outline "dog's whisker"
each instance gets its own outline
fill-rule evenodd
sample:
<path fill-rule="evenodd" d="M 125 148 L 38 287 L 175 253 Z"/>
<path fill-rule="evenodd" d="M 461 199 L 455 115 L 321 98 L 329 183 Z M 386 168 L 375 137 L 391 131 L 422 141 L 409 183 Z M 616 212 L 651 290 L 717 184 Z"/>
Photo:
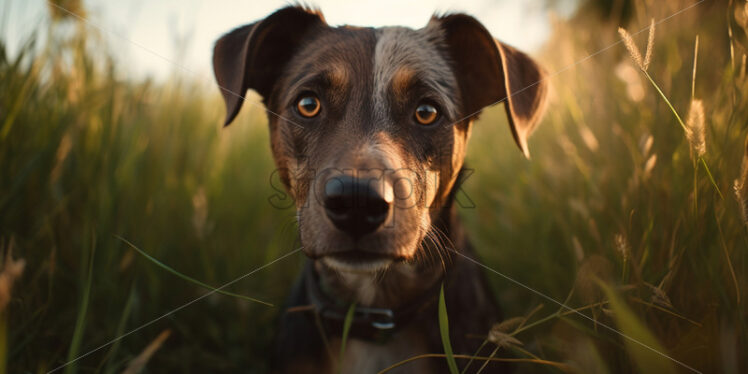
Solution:
<path fill-rule="evenodd" d="M 419 243 L 417 252 L 415 254 L 416 265 L 428 265 L 433 262 L 433 258 L 432 247 L 428 243 L 431 239 L 427 232 Z"/>
<path fill-rule="evenodd" d="M 442 245 L 440 249 L 445 255 L 447 255 L 448 260 L 451 264 L 453 257 L 451 253 L 448 249 L 449 248 L 454 248 L 456 247 L 451 238 L 438 227 L 434 226 L 432 226 L 437 234 L 438 235 L 445 241 L 448 243 L 442 243 L 447 245 Z"/>
<path fill-rule="evenodd" d="M 427 230 L 423 238 L 419 244 L 419 250 L 416 254 L 420 260 L 420 264 L 427 265 L 432 265 L 434 261 L 433 243 L 433 239 Z"/>
<path fill-rule="evenodd" d="M 431 250 L 432 254 L 437 254 L 435 255 L 441 256 L 439 249 L 440 245 L 439 244 L 439 239 L 434 232 L 430 229 L 429 229 L 426 234 L 426 238 L 428 238 L 430 244 L 429 249 Z"/>
<path fill-rule="evenodd" d="M 430 229 L 427 233 L 427 236 L 432 244 L 431 248 L 431 252 L 436 254 L 438 257 L 439 263 L 444 271 L 446 271 L 446 264 L 442 255 L 441 245 L 439 237 L 432 231 Z M 436 259 L 435 255 L 433 258 Z"/>

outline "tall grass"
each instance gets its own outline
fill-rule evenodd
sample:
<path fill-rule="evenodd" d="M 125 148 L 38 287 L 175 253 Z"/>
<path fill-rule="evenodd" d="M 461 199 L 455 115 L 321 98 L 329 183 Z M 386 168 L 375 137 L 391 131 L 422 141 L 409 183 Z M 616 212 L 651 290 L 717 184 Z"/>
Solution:
<path fill-rule="evenodd" d="M 476 212 L 463 212 L 469 230 L 478 241 L 484 260 L 514 278 L 561 301 L 571 293 L 569 306 L 583 308 L 591 318 L 628 332 L 639 322 L 671 358 L 705 372 L 745 372 L 746 326 L 746 237 L 739 204 L 733 199 L 722 199 L 704 171 L 694 180 L 691 147 L 670 107 L 642 73 L 623 45 L 619 45 L 552 78 L 554 100 L 545 121 L 529 145 L 535 150 L 533 163 L 522 163 L 499 149 L 511 149 L 511 143 L 493 122 L 502 121 L 500 112 L 489 112 L 477 126 L 468 162 L 477 171 L 467 187 L 477 206 Z M 728 36 L 725 15 L 733 22 L 744 3 L 729 9 L 725 3 L 706 2 L 659 25 L 646 70 L 674 109 L 681 113 L 690 110 L 695 39 L 699 35 L 702 52 L 695 78 L 695 95 L 703 101 L 706 154 L 716 187 L 725 192 L 740 175 L 747 115 L 746 104 L 747 81 L 731 63 L 730 48 L 745 54 L 745 31 L 741 28 L 742 38 Z M 643 367 L 630 341 L 573 315 L 561 316 L 545 308 L 535 314 L 543 323 L 514 335 L 531 351 L 544 358 L 562 360 L 582 372 L 637 372 Z M 571 66 L 583 56 L 619 41 L 618 24 L 603 24 L 583 12 L 567 22 L 558 22 L 544 57 L 552 72 Z M 688 2 L 638 1 L 628 30 L 639 30 L 687 6 Z M 494 279 L 502 304 L 514 309 L 507 316 L 522 316 L 544 301 Z M 625 302 L 615 308 L 593 279 L 603 279 Z M 647 45 L 647 31 L 633 37 L 638 45 Z M 689 369 L 670 362 L 680 372 Z M 625 304 L 633 313 L 627 314 L 620 306 Z M 623 321 L 620 315 L 637 317 Z"/>
<path fill-rule="evenodd" d="M 161 315 L 203 294 L 203 290 L 148 263 L 115 236 L 121 236 L 155 257 L 207 284 L 224 284 L 295 248 L 294 211 L 271 208 L 267 199 L 275 193 L 269 182 L 272 170 L 263 110 L 248 105 L 238 123 L 225 130 L 219 127 L 224 108 L 217 91 L 208 84 L 192 83 L 189 77 L 175 76 L 166 84 L 126 79 L 95 32 L 73 21 L 60 20 L 38 31 L 46 34 L 47 43 L 39 45 L 34 37 L 17 55 L 9 55 L 4 45 L 0 46 L 0 202 L 0 238 L 15 241 L 14 256 L 28 261 L 25 274 L 16 284 L 9 308 L 8 339 L 8 372 L 43 371 L 51 369 Z M 79 372 L 101 367 L 107 372 L 120 372 L 167 326 L 174 334 L 150 360 L 149 365 L 173 370 L 234 371 L 248 367 L 263 373 L 279 309 L 217 295 L 122 340 L 110 355 L 105 348 L 76 363 Z M 226 290 L 282 306 L 287 287 L 298 271 L 302 256 L 275 264 Z M 92 281 L 86 309 L 80 306 L 86 295 L 85 279 Z M 85 259 L 95 250 L 90 276 Z"/>
<path fill-rule="evenodd" d="M 511 351 L 519 371 L 635 372 L 661 365 L 683 372 L 687 369 L 659 355 L 642 354 L 642 347 L 601 327 L 601 323 L 642 338 L 676 360 L 703 372 L 745 372 L 748 331 L 745 305 L 747 284 L 746 175 L 744 160 L 748 100 L 744 58 L 747 42 L 744 3 L 708 1 L 659 25 L 646 70 L 677 113 L 688 113 L 694 95 L 703 104 L 705 154 L 714 182 L 695 170 L 690 146 L 669 106 L 638 70 L 622 44 L 568 69 L 588 54 L 619 41 L 618 26 L 637 31 L 691 3 L 636 0 L 627 26 L 604 21 L 583 10 L 570 20 L 558 20 L 540 61 L 552 72 L 552 103 L 544 122 L 530 142 L 534 159 L 527 163 L 512 143 L 501 107 L 489 108 L 475 125 L 467 162 L 475 171 L 464 188 L 476 206 L 459 210 L 483 263 L 575 309 L 558 309 L 526 290 L 489 276 L 508 321 L 482 336 L 490 352 Z M 267 199 L 278 193 L 271 185 L 272 163 L 264 113 L 258 106 L 246 105 L 237 123 L 221 130 L 223 105 L 216 87 L 175 73 L 166 84 L 127 78 L 95 32 L 64 16 L 41 29 L 13 56 L 0 45 L 0 243 L 15 242 L 13 258 L 26 259 L 25 271 L 15 282 L 5 311 L 8 372 L 46 372 L 203 294 L 205 290 L 147 262 L 117 236 L 182 273 L 208 285 L 221 285 L 298 247 L 293 209 L 274 209 Z M 273 307 L 215 294 L 76 362 L 70 372 L 120 372 L 139 363 L 158 371 L 223 372 L 265 372 L 280 306 L 304 259 L 299 255 L 276 264 L 225 290 L 272 303 Z M 476 372 L 487 360 L 506 360 L 472 352 L 434 353 L 428 357 L 452 357 L 460 371 Z M 693 69 L 695 36 L 699 36 L 698 70 Z M 644 33 L 632 36 L 637 45 L 646 45 Z M 738 199 L 718 196 L 734 187 Z"/>

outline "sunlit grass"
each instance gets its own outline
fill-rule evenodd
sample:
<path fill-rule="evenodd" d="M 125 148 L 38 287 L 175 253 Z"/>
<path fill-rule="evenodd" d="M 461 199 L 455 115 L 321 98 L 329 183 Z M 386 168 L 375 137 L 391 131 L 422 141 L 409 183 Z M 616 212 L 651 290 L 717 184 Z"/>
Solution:
<path fill-rule="evenodd" d="M 552 77 L 552 102 L 542 124 L 530 141 L 534 160 L 526 162 L 513 143 L 501 107 L 489 108 L 475 124 L 466 165 L 476 170 L 463 189 L 476 205 L 459 211 L 482 262 L 572 308 L 543 308 L 544 300 L 497 277 L 489 277 L 506 319 L 475 341 L 484 343 L 478 352 L 437 352 L 392 364 L 391 370 L 425 358 L 473 374 L 492 362 L 514 362 L 519 372 L 634 372 L 653 367 L 684 368 L 599 326 L 603 323 L 642 338 L 672 358 L 704 372 L 745 372 L 746 308 L 748 160 L 745 141 L 748 103 L 742 7 L 709 1 L 660 24 L 638 67 L 622 44 Z M 234 125 L 222 130 L 223 105 L 217 88 L 176 74 L 166 84 L 126 77 L 96 33 L 73 20 L 62 18 L 38 30 L 49 38 L 33 38 L 13 56 L 0 45 L 0 243 L 14 242 L 13 258 L 26 260 L 24 275 L 15 280 L 6 309 L 0 308 L 0 335 L 9 343 L 0 352 L 0 363 L 11 372 L 46 372 L 205 293 L 202 286 L 223 284 L 298 247 L 293 209 L 274 209 L 267 201 L 276 191 L 265 116 L 254 95 Z M 116 373 L 140 362 L 156 371 L 265 372 L 281 306 L 304 258 L 299 254 L 233 285 L 229 296 L 215 294 L 67 367 L 69 371 Z M 689 4 L 638 0 L 627 26 L 585 12 L 554 24 L 553 38 L 539 56 L 548 72 L 558 71 L 619 40 L 618 26 L 637 31 Z M 689 137 L 689 121 L 680 117 L 699 99 L 703 109 L 703 137 Z M 116 236 L 135 242 L 161 265 L 143 259 Z M 236 298 L 246 294 L 277 306 L 268 307 Z M 172 268 L 193 281 L 170 274 Z M 721 194 L 732 187 L 734 198 Z"/>

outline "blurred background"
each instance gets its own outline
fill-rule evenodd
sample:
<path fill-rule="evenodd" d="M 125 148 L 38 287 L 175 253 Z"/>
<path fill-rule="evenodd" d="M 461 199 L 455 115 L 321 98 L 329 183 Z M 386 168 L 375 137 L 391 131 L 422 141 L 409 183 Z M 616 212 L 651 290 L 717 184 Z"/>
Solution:
<path fill-rule="evenodd" d="M 191 79 L 213 80 L 211 64 L 213 44 L 218 37 L 233 28 L 265 17 L 275 10 L 288 5 L 288 1 L 276 0 L 257 2 L 234 0 L 211 1 L 199 0 L 184 0 L 107 2 L 108 1 L 62 1 L 57 4 L 70 11 L 68 5 L 76 3 L 84 13 L 75 13 L 88 21 L 87 27 L 97 30 L 107 44 L 116 46 L 116 58 L 128 61 L 119 68 L 120 72 L 149 76 L 162 80 L 175 70 L 189 70 Z M 323 10 L 327 22 L 332 25 L 346 24 L 368 26 L 400 25 L 415 28 L 423 27 L 434 12 L 462 11 L 478 15 L 492 33 L 511 44 L 520 45 L 527 50 L 536 50 L 547 40 L 550 30 L 548 2 L 539 1 L 519 2 L 480 0 L 455 1 L 451 0 L 434 0 L 411 2 L 388 0 L 373 2 L 334 0 L 322 0 L 310 4 Z M 49 21 L 48 3 L 38 1 L 6 1 L 6 16 L 7 46 L 14 53 L 27 36 Z M 554 12 L 567 16 L 576 8 L 574 0 L 558 0 L 552 7 Z"/>
<path fill-rule="evenodd" d="M 472 202 L 459 210 L 483 263 L 679 361 L 672 361 L 497 276 L 488 276 L 509 322 L 496 327 L 493 337 L 506 333 L 520 342 L 493 339 L 488 346 L 521 357 L 559 362 L 570 372 L 706 372 L 748 372 L 746 314 L 748 255 L 748 163 L 746 157 L 748 9 L 745 0 L 606 0 L 358 2 L 316 1 L 331 24 L 424 26 L 433 11 L 464 11 L 476 16 L 496 37 L 531 53 L 549 70 L 552 88 L 550 109 L 530 142 L 532 161 L 525 160 L 512 141 L 501 104 L 487 109 L 475 126 L 466 163 L 475 170 L 463 189 Z M 276 209 L 268 200 L 276 194 L 265 113 L 254 93 L 233 126 L 221 129 L 224 107 L 210 70 L 212 43 L 225 31 L 266 16 L 286 2 L 199 1 L 127 2 L 2 0 L 0 8 L 0 373 L 46 373 L 208 292 L 139 255 L 122 238 L 181 273 L 217 287 L 298 248 L 294 209 Z M 264 373 L 284 298 L 306 258 L 298 252 L 230 286 L 229 291 L 273 303 L 273 307 L 215 293 L 63 367 L 60 372 L 225 372 Z M 621 40 L 619 26 L 631 31 L 631 46 L 646 54 L 650 19 L 657 22 L 648 67 L 636 61 Z M 517 366 L 518 372 L 556 372 L 560 369 L 528 362 Z"/>

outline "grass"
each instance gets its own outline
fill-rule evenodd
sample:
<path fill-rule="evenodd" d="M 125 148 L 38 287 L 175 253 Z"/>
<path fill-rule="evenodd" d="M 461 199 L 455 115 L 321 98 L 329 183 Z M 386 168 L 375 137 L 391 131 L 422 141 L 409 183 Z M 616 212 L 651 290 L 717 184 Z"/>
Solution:
<path fill-rule="evenodd" d="M 184 280 L 220 294 L 237 298 L 238 299 L 255 302 L 271 307 L 273 307 L 272 304 L 250 297 L 225 291 L 213 287 L 193 278 L 183 274 L 177 271 L 165 264 L 149 255 L 144 251 L 139 248 L 125 239 L 118 236 L 115 237 L 120 240 L 153 263 L 165 270 L 175 275 Z"/>
<path fill-rule="evenodd" d="M 482 352 L 434 352 L 411 360 L 453 358 L 457 370 L 475 374 L 485 362 L 506 360 L 490 353 L 511 352 L 519 372 L 639 372 L 658 365 L 684 372 L 689 370 L 601 327 L 611 325 L 701 372 L 745 373 L 748 332 L 746 307 L 748 256 L 744 160 L 748 101 L 744 60 L 748 38 L 740 2 L 707 1 L 658 25 L 645 76 L 621 44 L 574 66 L 587 55 L 619 41 L 618 26 L 637 31 L 692 3 L 633 0 L 627 24 L 602 18 L 585 6 L 572 18 L 554 22 L 551 40 L 537 56 L 549 72 L 564 71 L 551 77 L 552 100 L 544 121 L 530 141 L 533 159 L 526 162 L 513 144 L 501 106 L 489 108 L 475 125 L 466 163 L 475 170 L 463 189 L 476 205 L 459 211 L 482 262 L 574 309 L 548 309 L 544 299 L 487 273 L 507 319 L 483 337 Z M 13 258 L 3 249 L 0 259 L 25 259 L 23 274 L 14 281 L 8 304 L 0 313 L 0 341 L 7 341 L 6 350 L 0 349 L 0 372 L 46 372 L 205 293 L 205 289 L 150 262 L 116 236 L 125 238 L 156 260 L 206 286 L 224 284 L 299 247 L 293 209 L 276 209 L 267 200 L 282 201 L 271 161 L 265 115 L 254 95 L 234 125 L 222 130 L 223 105 L 217 87 L 176 73 L 165 83 L 126 77 L 100 36 L 75 20 L 63 17 L 43 26 L 12 56 L 0 41 L 0 243 L 13 243 Z M 305 258 L 299 253 L 222 290 L 266 301 L 274 307 L 216 293 L 66 367 L 69 372 L 121 372 L 140 363 L 155 371 L 265 373 L 281 305 Z M 705 154 L 695 165 L 691 143 L 678 128 L 690 126 L 673 113 L 687 113 L 694 98 L 703 102 Z M 697 71 L 694 44 L 698 34 L 700 48 Z M 643 34 L 631 37 L 639 44 L 647 43 Z M 735 186 L 737 200 L 724 192 Z"/>
<path fill-rule="evenodd" d="M 81 261 L 88 263 L 86 276 L 81 283 L 83 288 L 80 303 L 77 314 L 77 318 L 74 326 L 73 335 L 69 347 L 66 361 L 72 363 L 65 367 L 65 374 L 77 372 L 77 359 L 79 355 L 84 332 L 88 321 L 87 316 L 90 300 L 91 291 L 93 280 L 92 276 L 96 245 L 95 244 L 95 238 L 92 242 L 91 249 L 86 262 L 86 256 L 81 256 Z"/>
<path fill-rule="evenodd" d="M 444 286 L 442 282 L 440 290 L 438 305 L 438 316 L 440 335 L 443 346 L 448 367 L 451 374 L 459 374 L 460 372 L 457 366 L 451 344 L 449 334 L 449 326 L 446 303 L 444 293 Z"/>
<path fill-rule="evenodd" d="M 340 346 L 340 350 L 338 358 L 338 368 L 337 372 L 340 373 L 342 369 L 342 364 L 343 364 L 346 345 L 353 319 L 356 307 L 356 303 L 352 303 L 349 307 L 346 313 L 343 323 L 343 328 L 341 336 Z"/>

